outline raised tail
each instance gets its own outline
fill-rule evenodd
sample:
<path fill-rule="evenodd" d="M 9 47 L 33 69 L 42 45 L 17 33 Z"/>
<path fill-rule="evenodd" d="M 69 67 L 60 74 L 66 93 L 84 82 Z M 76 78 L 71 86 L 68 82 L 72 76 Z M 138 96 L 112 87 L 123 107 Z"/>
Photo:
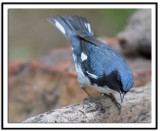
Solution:
<path fill-rule="evenodd" d="M 55 26 L 57 28 L 72 42 L 72 40 L 73 40 L 78 37 L 75 32 L 76 31 L 80 32 L 87 35 L 93 35 L 91 28 L 90 22 L 85 18 L 84 17 L 76 16 L 71 16 L 67 18 L 67 17 L 57 15 L 55 16 L 54 17 L 49 19 L 49 22 Z"/>

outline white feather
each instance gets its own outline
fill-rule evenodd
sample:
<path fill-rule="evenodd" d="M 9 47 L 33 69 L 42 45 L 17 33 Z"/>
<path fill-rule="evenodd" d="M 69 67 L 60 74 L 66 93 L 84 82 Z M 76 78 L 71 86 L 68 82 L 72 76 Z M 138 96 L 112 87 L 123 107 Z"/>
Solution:
<path fill-rule="evenodd" d="M 93 84 L 95 85 L 88 85 L 95 90 L 96 90 L 102 93 L 108 93 L 108 86 L 104 86 L 104 87 L 97 86 L 97 84 Z"/>
<path fill-rule="evenodd" d="M 90 73 L 87 71 L 86 71 L 88 75 L 89 73 L 89 76 L 95 79 L 98 79 L 98 76 L 95 75 Z"/>
<path fill-rule="evenodd" d="M 79 83 L 83 85 L 83 84 L 86 85 L 90 85 L 90 82 L 88 78 L 86 77 L 85 76 L 80 66 L 81 65 L 76 64 L 77 59 L 76 55 L 73 54 L 73 58 L 75 62 L 75 67 L 78 77 L 78 79 Z"/>
<path fill-rule="evenodd" d="M 54 20 L 56 27 L 64 34 L 65 34 L 65 30 L 61 24 L 56 20 Z"/>
<path fill-rule="evenodd" d="M 87 28 L 90 33 L 92 33 L 91 30 L 91 28 L 90 23 L 85 23 L 85 27 Z"/>
<path fill-rule="evenodd" d="M 86 28 L 88 28 L 87 23 L 84 23 Z"/>
<path fill-rule="evenodd" d="M 83 61 L 87 59 L 87 55 L 82 52 L 81 55 L 81 60 Z"/>
<path fill-rule="evenodd" d="M 89 33 L 90 32 L 91 34 L 91 27 L 89 23 L 87 23 Z"/>
<path fill-rule="evenodd" d="M 75 62 L 76 61 L 76 57 L 73 53 L 72 55 Z"/>

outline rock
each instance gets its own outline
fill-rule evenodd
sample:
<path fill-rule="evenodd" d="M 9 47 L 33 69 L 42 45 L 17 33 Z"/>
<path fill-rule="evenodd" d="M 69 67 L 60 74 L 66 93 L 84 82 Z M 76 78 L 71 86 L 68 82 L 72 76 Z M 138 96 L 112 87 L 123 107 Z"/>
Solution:
<path fill-rule="evenodd" d="M 9 76 L 13 76 L 19 71 L 22 64 L 21 62 L 15 61 L 13 62 L 12 60 L 9 64 Z"/>
<path fill-rule="evenodd" d="M 123 31 L 118 34 L 118 37 L 120 41 L 121 45 L 123 48 L 123 52 L 129 55 L 136 55 L 140 54 L 146 57 L 152 58 L 151 57 L 151 9 L 140 9 L 136 11 L 135 11 L 131 17 L 129 19 L 127 25 Z"/>
<path fill-rule="evenodd" d="M 101 102 L 105 108 L 105 110 L 101 110 L 93 103 L 89 102 L 85 102 L 72 105 L 49 111 L 30 118 L 24 121 L 24 123 L 75 123 L 104 123 L 132 123 L 143 122 L 147 123 L 151 122 L 151 84 L 147 84 L 149 85 L 137 88 L 132 88 L 128 94 L 126 94 L 124 103 L 121 104 L 121 108 L 120 111 L 116 104 L 115 105 L 115 101 L 108 96 L 101 96 L 96 99 Z M 118 92 L 115 95 L 116 100 L 120 101 Z"/>

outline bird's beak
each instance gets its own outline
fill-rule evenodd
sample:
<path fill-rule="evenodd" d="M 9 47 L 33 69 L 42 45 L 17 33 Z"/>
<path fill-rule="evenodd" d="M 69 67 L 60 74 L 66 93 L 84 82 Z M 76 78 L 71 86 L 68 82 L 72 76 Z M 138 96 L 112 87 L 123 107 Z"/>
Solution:
<path fill-rule="evenodd" d="M 122 92 L 120 92 L 121 102 L 122 104 L 124 97 L 124 93 Z"/>

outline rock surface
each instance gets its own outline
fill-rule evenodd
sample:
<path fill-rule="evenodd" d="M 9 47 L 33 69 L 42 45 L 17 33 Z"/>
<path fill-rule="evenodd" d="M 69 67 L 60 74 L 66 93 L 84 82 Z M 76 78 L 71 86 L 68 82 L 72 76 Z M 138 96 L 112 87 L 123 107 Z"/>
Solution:
<path fill-rule="evenodd" d="M 74 123 L 87 123 L 85 122 L 94 123 L 123 123 L 130 122 L 128 123 L 143 122 L 151 122 L 151 86 L 149 83 L 147 86 L 136 88 L 132 88 L 128 94 L 126 94 L 124 103 L 121 106 L 121 112 L 119 109 L 109 96 L 104 96 L 98 97 L 98 100 L 104 105 L 105 109 L 105 111 L 100 110 L 94 103 L 89 102 L 85 102 L 77 104 L 71 105 L 61 108 L 53 110 L 51 110 L 47 112 L 28 119 L 23 122 L 26 123 L 67 123 L 65 122 Z M 116 92 L 115 98 L 120 101 L 118 92 L 117 94 Z"/>
<path fill-rule="evenodd" d="M 135 11 L 131 17 L 129 19 L 127 25 L 123 31 L 118 34 L 118 37 L 120 41 L 123 48 L 123 51 L 128 54 L 134 55 L 139 54 L 141 54 L 146 57 L 151 57 L 151 9 L 140 9 L 136 11 Z"/>
<path fill-rule="evenodd" d="M 77 76 L 74 67 L 72 56 L 72 52 L 70 48 L 65 49 L 59 49 L 53 50 L 47 54 L 36 60 L 25 62 L 10 62 L 9 65 L 9 122 L 21 122 L 31 117 L 38 115 L 38 114 L 59 108 L 69 105 L 77 103 L 81 103 L 85 97 L 88 97 L 83 90 L 79 86 L 77 82 Z M 130 58 L 123 56 L 133 71 L 134 75 L 135 82 L 134 87 L 139 88 L 139 86 L 144 86 L 151 81 L 151 60 L 139 57 L 137 58 Z M 120 51 L 120 46 L 116 38 L 105 39 L 104 37 L 102 41 L 106 41 L 115 46 L 112 47 L 117 51 L 122 55 L 124 55 Z M 94 90 L 89 87 L 87 87 L 88 92 L 94 96 L 99 96 L 100 93 Z M 148 99 L 150 99 L 151 95 L 147 95 Z M 117 44 L 113 43 L 117 42 Z M 125 104 L 125 101 L 127 98 L 124 101 Z M 150 106 L 150 104 L 147 105 Z M 118 97 L 119 99 L 119 94 Z M 148 121 L 150 120 L 145 120 Z"/>

